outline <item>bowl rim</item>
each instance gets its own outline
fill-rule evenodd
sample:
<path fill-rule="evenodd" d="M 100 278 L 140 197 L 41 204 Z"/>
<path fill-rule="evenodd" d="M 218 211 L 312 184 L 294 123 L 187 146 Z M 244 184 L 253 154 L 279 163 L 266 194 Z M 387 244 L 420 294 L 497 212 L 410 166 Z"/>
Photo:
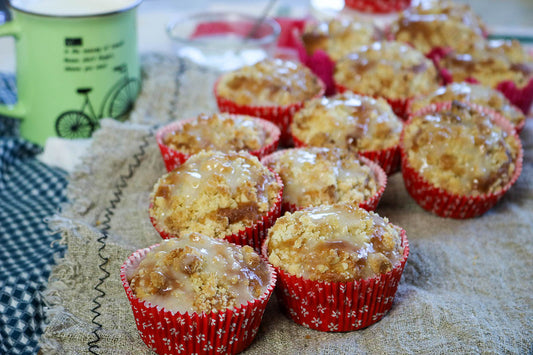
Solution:
<path fill-rule="evenodd" d="M 173 34 L 173 29 L 179 24 L 196 21 L 207 20 L 215 21 L 218 19 L 232 21 L 240 19 L 241 20 L 246 20 L 255 23 L 261 21 L 259 25 L 265 25 L 270 26 L 272 32 L 265 36 L 260 38 L 249 38 L 243 37 L 242 46 L 274 44 L 279 37 L 281 32 L 281 27 L 275 19 L 271 17 L 267 17 L 263 18 L 258 16 L 236 12 L 212 11 L 202 11 L 188 14 L 177 18 L 169 22 L 166 27 L 166 33 L 171 40 L 184 44 L 193 44 L 196 46 L 201 47 L 210 46 L 208 42 L 197 41 L 182 37 L 178 37 Z"/>

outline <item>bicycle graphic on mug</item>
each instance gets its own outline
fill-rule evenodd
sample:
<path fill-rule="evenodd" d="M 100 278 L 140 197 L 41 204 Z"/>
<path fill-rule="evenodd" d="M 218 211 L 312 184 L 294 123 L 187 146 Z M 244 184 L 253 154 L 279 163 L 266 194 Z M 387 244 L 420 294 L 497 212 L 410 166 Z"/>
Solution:
<path fill-rule="evenodd" d="M 99 120 L 104 117 L 104 112 L 107 117 L 112 117 L 120 121 L 124 121 L 127 117 L 128 112 L 131 110 L 140 88 L 140 83 L 138 79 L 128 77 L 128 71 L 126 64 L 122 64 L 112 69 L 124 75 L 106 93 L 97 116 L 89 97 L 89 93 L 93 90 L 89 87 L 76 88 L 77 93 L 84 96 L 84 101 L 80 110 L 71 110 L 61 113 L 56 120 L 55 127 L 58 136 L 64 138 L 88 138 L 99 126 Z"/>

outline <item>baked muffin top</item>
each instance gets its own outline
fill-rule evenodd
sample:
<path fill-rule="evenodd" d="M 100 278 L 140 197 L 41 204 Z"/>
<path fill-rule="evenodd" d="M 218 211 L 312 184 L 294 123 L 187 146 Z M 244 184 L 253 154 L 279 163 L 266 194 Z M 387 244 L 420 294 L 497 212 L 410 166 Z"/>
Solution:
<path fill-rule="evenodd" d="M 206 114 L 201 114 L 174 131 L 167 134 L 163 139 L 164 143 L 172 149 L 188 154 L 195 154 L 202 150 L 237 151 L 243 150 L 250 151 L 258 150 L 272 143 L 274 138 L 269 131 L 265 129 L 260 120 L 254 117 L 243 115 L 237 115 L 225 113 L 216 113 L 208 115 Z"/>
<path fill-rule="evenodd" d="M 266 59 L 251 66 L 246 66 L 224 74 L 217 84 L 217 94 L 240 105 L 273 106 L 284 106 L 304 101 L 320 94 L 323 88 L 319 78 L 302 64 L 290 60 L 274 59 Z"/>
<path fill-rule="evenodd" d="M 490 116 L 455 100 L 450 109 L 413 116 L 411 122 L 405 126 L 403 144 L 409 164 L 423 176 L 428 182 L 453 194 L 471 196 L 496 192 L 510 181 L 516 168 L 516 161 L 519 151 L 519 143 L 515 137 L 509 134 L 491 120 Z"/>
<path fill-rule="evenodd" d="M 329 97 L 314 99 L 306 102 L 301 110 L 294 115 L 291 127 L 292 134 L 298 139 L 309 146 L 336 147 L 355 152 L 364 151 L 380 150 L 398 145 L 403 125 L 401 120 L 395 115 L 390 106 L 384 99 L 354 94 L 349 91 Z"/>
<path fill-rule="evenodd" d="M 275 224 L 269 231 L 267 252 L 270 263 L 292 275 L 316 281 L 341 282 L 370 278 L 390 271 L 402 258 L 403 248 L 399 229 L 377 214 L 348 204 L 336 204 L 309 208 L 292 213 L 287 213 L 278 219 Z"/>
<path fill-rule="evenodd" d="M 154 219 L 157 229 L 176 236 L 192 232 L 197 232 L 216 238 L 223 238 L 253 225 L 271 210 L 278 200 L 278 196 L 282 188 L 276 179 L 275 174 L 262 165 L 257 158 L 246 152 L 227 152 L 209 151 L 192 155 L 185 163 L 160 178 L 155 185 L 151 197 L 152 205 L 149 215 Z"/>
<path fill-rule="evenodd" d="M 328 21 L 318 22 L 308 22 L 301 37 L 303 43 L 307 53 L 311 55 L 317 50 L 324 50 L 333 60 L 337 60 L 346 55 L 360 46 L 372 43 L 383 39 L 384 35 L 376 26 L 368 22 L 363 22 L 355 21 L 343 18 L 335 18 Z"/>
<path fill-rule="evenodd" d="M 452 1 L 423 1 L 409 8 L 401 13 L 398 18 L 391 26 L 391 32 L 396 40 L 409 43 L 422 52 L 427 53 L 436 47 L 450 47 L 456 49 L 464 49 L 475 42 L 483 40 L 484 37 L 485 27 L 481 20 L 471 9 L 469 5 L 456 3 Z"/>
<path fill-rule="evenodd" d="M 283 150 L 271 155 L 264 163 L 279 174 L 283 181 L 284 186 L 283 201 L 301 207 L 314 206 L 324 204 L 332 204 L 340 202 L 350 202 L 356 205 L 374 196 L 379 189 L 377 178 L 371 168 L 356 158 L 353 153 L 335 148 L 329 148 L 309 147 Z"/>
<path fill-rule="evenodd" d="M 432 91 L 439 87 L 440 78 L 432 62 L 419 51 L 404 43 L 391 41 L 392 42 L 376 42 L 370 45 L 360 47 L 355 51 L 340 59 L 336 64 L 334 71 L 334 79 L 336 83 L 350 90 L 361 94 L 385 97 L 391 99 L 402 99 L 409 98 Z"/>
<path fill-rule="evenodd" d="M 258 298 L 267 291 L 271 276 L 268 265 L 250 246 L 238 246 L 227 241 L 214 239 L 197 233 L 192 233 L 178 238 L 161 241 L 160 245 L 149 251 L 137 267 L 129 271 L 127 276 L 132 290 L 139 299 L 163 307 L 167 310 L 174 312 L 207 312 L 236 307 Z"/>
<path fill-rule="evenodd" d="M 432 93 L 413 100 L 410 105 L 410 111 L 415 112 L 431 104 L 456 100 L 466 102 L 471 102 L 479 105 L 488 107 L 499 113 L 508 119 L 513 125 L 517 126 L 524 122 L 526 118 L 522 111 L 515 106 L 511 104 L 509 100 L 500 92 L 489 87 L 477 84 L 472 84 L 464 82 L 452 83 L 439 88 Z"/>
<path fill-rule="evenodd" d="M 533 77 L 533 59 L 517 40 L 508 41 L 483 41 L 464 51 L 451 51 L 440 60 L 440 65 L 446 69 L 451 75 L 454 81 L 460 82 L 471 78 L 475 79 L 485 86 L 496 87 L 500 82 L 509 80 L 515 83 L 518 87 L 522 87 L 528 84 Z"/>

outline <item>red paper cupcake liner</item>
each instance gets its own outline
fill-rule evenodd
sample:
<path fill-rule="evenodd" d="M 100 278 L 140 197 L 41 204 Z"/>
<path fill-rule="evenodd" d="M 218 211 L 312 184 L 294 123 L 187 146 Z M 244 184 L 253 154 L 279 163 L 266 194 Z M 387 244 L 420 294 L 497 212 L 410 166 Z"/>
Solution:
<path fill-rule="evenodd" d="M 268 233 L 268 229 L 274 224 L 276 220 L 281 214 L 281 207 L 283 191 L 283 183 L 279 175 L 270 169 L 274 174 L 278 183 L 281 187 L 280 191 L 273 206 L 267 214 L 263 216 L 261 220 L 255 223 L 251 226 L 241 230 L 237 233 L 224 236 L 224 239 L 232 243 L 239 245 L 248 245 L 254 248 L 256 252 L 260 253 L 261 246 Z M 159 229 L 156 222 L 151 213 L 149 213 L 151 223 L 163 239 L 167 239 L 179 237 L 163 230 Z M 153 206 L 151 203 L 149 209 L 151 211 Z"/>
<path fill-rule="evenodd" d="M 361 12 L 378 14 L 382 14 L 395 12 L 399 12 L 408 8 L 411 4 L 411 0 L 345 0 L 345 5 L 350 8 Z"/>
<path fill-rule="evenodd" d="M 385 149 L 380 150 L 368 151 L 362 151 L 358 152 L 358 155 L 366 158 L 380 165 L 384 172 L 389 176 L 400 170 L 400 150 L 399 144 Z M 300 140 L 298 137 L 292 136 L 295 147 L 307 147 L 308 145 Z"/>
<path fill-rule="evenodd" d="M 170 134 L 181 129 L 187 123 L 193 122 L 197 120 L 197 118 L 191 118 L 171 123 L 159 129 L 156 133 L 156 139 L 164 161 L 167 171 L 171 171 L 185 162 L 190 156 L 190 154 L 184 153 L 167 146 L 164 142 L 165 138 Z M 256 117 L 250 117 L 255 120 L 262 126 L 263 130 L 269 133 L 272 140 L 270 143 L 257 150 L 247 151 L 260 159 L 260 158 L 273 152 L 277 149 L 280 137 L 280 131 L 278 127 L 272 123 L 263 119 Z"/>
<path fill-rule="evenodd" d="M 367 327 L 382 319 L 391 308 L 409 253 L 409 246 L 405 230 L 401 229 L 402 245 L 404 250 L 402 259 L 387 273 L 369 279 L 347 282 L 329 282 L 313 281 L 292 275 L 276 267 L 279 278 L 276 293 L 282 307 L 287 315 L 296 323 L 315 330 L 330 332 L 340 332 L 351 331 Z M 267 256 L 267 250 L 268 242 L 266 241 L 262 249 L 263 256 Z"/>
<path fill-rule="evenodd" d="M 237 114 L 242 114 L 262 118 L 275 124 L 281 130 L 280 144 L 284 146 L 291 146 L 292 144 L 289 129 L 294 114 L 303 107 L 304 102 L 300 102 L 283 106 L 267 106 L 245 105 L 240 105 L 233 101 L 220 96 L 217 89 L 220 78 L 215 82 L 214 92 L 218 108 L 221 112 L 225 112 Z M 312 98 L 322 97 L 325 92 L 325 84 L 319 79 L 319 84 L 321 88 L 320 92 Z"/>
<path fill-rule="evenodd" d="M 140 337 L 149 348 L 159 354 L 219 354 L 235 354 L 241 352 L 250 345 L 258 331 L 266 306 L 276 284 L 277 276 L 275 269 L 269 264 L 271 279 L 266 291 L 261 297 L 238 307 L 214 312 L 203 313 L 175 313 L 137 298 L 130 287 L 127 277 L 127 272 L 138 265 L 148 252 L 159 244 L 134 252 L 122 265 L 120 275 L 126 294 L 130 302 Z"/>
<path fill-rule="evenodd" d="M 527 116 L 531 108 L 533 101 L 533 78 L 530 78 L 527 84 L 522 87 L 518 87 L 513 81 L 507 80 L 498 83 L 494 88 L 502 93 L 513 105 L 517 107 Z M 442 59 L 454 50 L 448 48 L 440 47 L 434 49 L 428 56 L 432 59 L 440 74 L 444 81 L 445 85 L 454 82 L 453 77 L 447 68 L 441 64 Z M 465 82 L 478 84 L 479 82 L 476 78 L 470 77 L 465 80 Z"/>
<path fill-rule="evenodd" d="M 403 179 L 407 190 L 416 202 L 424 209 L 442 217 L 461 219 L 471 218 L 482 215 L 495 205 L 517 180 L 521 173 L 523 161 L 523 151 L 521 142 L 512 124 L 506 119 L 494 111 L 482 106 L 470 103 L 466 104 L 477 110 L 485 113 L 491 116 L 496 124 L 501 127 L 510 135 L 514 136 L 517 142 L 519 148 L 515 166 L 515 171 L 509 182 L 501 189 L 494 193 L 484 194 L 473 196 L 465 196 L 451 193 L 435 186 L 429 182 L 417 171 L 411 166 L 408 160 L 408 152 L 405 150 L 403 142 L 405 129 L 402 133 L 400 141 Z M 433 104 L 423 109 L 416 112 L 413 116 L 443 110 L 449 110 L 451 107 L 451 102 Z M 406 125 L 410 124 L 412 119 L 410 119 Z"/>
<path fill-rule="evenodd" d="M 367 158 L 358 155 L 358 159 L 370 168 L 377 180 L 377 184 L 379 187 L 376 193 L 371 197 L 363 202 L 359 203 L 359 207 L 363 208 L 368 211 L 374 211 L 376 208 L 382 196 L 387 184 L 387 176 L 381 166 Z M 281 212 L 282 216 L 286 212 L 293 212 L 309 206 L 299 206 L 295 204 L 283 201 L 281 207 Z M 264 157 L 261 161 L 263 164 L 267 165 L 285 152 L 285 150 L 280 150 Z"/>
<path fill-rule="evenodd" d="M 351 91 L 359 95 L 367 96 L 371 96 L 375 98 L 380 98 L 380 97 L 384 99 L 388 102 L 392 109 L 395 114 L 400 118 L 405 121 L 407 120 L 408 116 L 407 108 L 412 100 L 412 98 L 406 98 L 396 99 L 388 98 L 383 96 L 375 95 L 365 95 L 367 94 L 357 92 L 347 88 L 341 84 L 335 83 L 336 91 L 339 93 L 343 93 L 347 91 Z"/>

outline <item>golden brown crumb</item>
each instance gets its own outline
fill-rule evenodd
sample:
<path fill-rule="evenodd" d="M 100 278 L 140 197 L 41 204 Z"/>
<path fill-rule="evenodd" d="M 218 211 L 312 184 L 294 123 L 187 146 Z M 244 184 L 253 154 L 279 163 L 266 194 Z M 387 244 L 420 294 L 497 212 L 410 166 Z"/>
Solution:
<path fill-rule="evenodd" d="M 420 52 L 404 43 L 390 41 L 392 42 L 376 42 L 370 45 L 361 47 L 357 50 L 340 59 L 336 64 L 334 72 L 334 78 L 336 83 L 356 93 L 373 96 L 379 96 L 392 99 L 410 98 L 421 94 L 428 93 L 438 88 L 440 79 L 436 69 L 431 61 Z"/>
<path fill-rule="evenodd" d="M 232 152 L 226 153 L 212 151 L 195 154 L 175 170 L 161 177 L 155 185 L 151 197 L 153 203 L 149 213 L 155 221 L 158 229 L 174 235 L 179 235 L 191 232 L 199 232 L 212 237 L 223 238 L 227 235 L 233 234 L 254 224 L 271 210 L 277 201 L 281 186 L 277 183 L 275 175 L 260 163 L 257 158 L 245 152 Z"/>
<path fill-rule="evenodd" d="M 197 234 L 185 235 L 178 239 L 165 240 L 157 247 L 149 252 L 136 268 L 130 274 L 128 278 L 134 294 L 139 298 L 173 311 L 186 312 L 208 312 L 237 306 L 259 297 L 265 292 L 270 280 L 270 276 L 267 265 L 251 247 L 241 247 L 228 242 L 213 239 L 196 233 Z"/>
<path fill-rule="evenodd" d="M 455 49 L 462 50 L 475 43 L 484 39 L 485 27 L 480 18 L 471 10 L 470 6 L 449 1 L 426 1 L 402 12 L 399 17 L 391 26 L 391 32 L 398 41 L 410 43 L 416 48 L 424 53 L 427 53 L 436 47 L 449 47 Z"/>
<path fill-rule="evenodd" d="M 312 23 L 312 22 L 307 23 L 302 36 L 302 41 L 308 54 L 312 55 L 315 51 L 320 49 L 326 52 L 333 60 L 337 60 L 346 55 L 360 46 L 370 44 L 373 42 L 383 39 L 384 35 L 376 26 L 370 23 L 355 21 L 348 19 L 335 18 L 325 22 Z"/>
<path fill-rule="evenodd" d="M 257 150 L 271 143 L 273 139 L 267 131 L 263 127 L 258 119 L 250 116 L 240 115 L 234 115 L 226 113 L 216 113 L 209 115 L 201 114 L 190 122 L 186 123 L 179 129 L 168 134 L 164 139 L 164 143 L 173 149 L 177 150 L 186 154 L 195 154 L 202 150 L 239 151 L 243 150 L 250 151 Z"/>
<path fill-rule="evenodd" d="M 397 228 L 373 212 L 369 212 L 349 204 L 337 204 L 309 208 L 293 213 L 287 213 L 276 221 L 275 225 L 270 229 L 268 239 L 268 251 L 269 261 L 274 265 L 293 275 L 312 280 L 335 282 L 342 282 L 370 278 L 390 271 L 401 259 L 403 252 L 400 234 Z"/>
<path fill-rule="evenodd" d="M 518 143 L 514 136 L 508 134 L 500 127 L 492 122 L 489 116 L 471 108 L 462 103 L 455 101 L 451 109 L 417 116 L 413 118 L 412 123 L 406 126 L 404 137 L 404 147 L 407 152 L 409 164 L 431 183 L 452 193 L 462 195 L 476 195 L 495 192 L 502 188 L 511 178 L 515 170 L 518 151 Z"/>
<path fill-rule="evenodd" d="M 220 96 L 233 101 L 240 105 L 279 106 L 283 106 L 301 102 L 312 98 L 320 93 L 322 87 L 318 78 L 306 67 L 302 64 L 293 61 L 277 59 L 268 59 L 259 62 L 251 66 L 246 66 L 229 73 L 224 74 L 218 84 L 217 91 Z"/>
<path fill-rule="evenodd" d="M 326 148 L 310 147 L 306 148 L 291 149 L 280 151 L 270 157 L 270 162 L 266 164 L 279 174 L 284 184 L 283 200 L 299 207 L 315 206 L 322 204 L 332 204 L 340 202 L 349 202 L 357 204 L 367 200 L 376 194 L 379 188 L 377 179 L 370 167 L 359 161 L 353 153 L 334 148 Z"/>
<path fill-rule="evenodd" d="M 500 82 L 509 80 L 515 83 L 518 87 L 522 87 L 528 84 L 533 77 L 533 59 L 521 45 L 517 40 L 511 41 L 483 41 L 475 45 L 471 48 L 461 51 L 453 51 L 449 53 L 440 61 L 440 65 L 448 70 L 454 81 L 460 82 L 472 78 L 478 81 L 485 86 L 496 87 Z"/>
<path fill-rule="evenodd" d="M 410 111 L 415 112 L 431 104 L 451 101 L 455 100 L 465 102 L 469 102 L 488 107 L 501 114 L 508 119 L 513 125 L 517 126 L 521 124 L 525 121 L 525 116 L 516 106 L 512 105 L 508 99 L 500 92 L 492 88 L 476 84 L 462 82 L 460 83 L 453 83 L 438 89 L 432 93 L 413 100 L 410 106 Z"/>
<path fill-rule="evenodd" d="M 357 95 L 350 92 L 346 92 L 335 96 L 314 99 L 305 103 L 302 109 L 295 114 L 291 126 L 291 132 L 298 139 L 309 146 L 340 148 L 354 152 L 380 150 L 390 148 L 398 145 L 403 125 L 400 119 L 395 115 L 390 106 L 384 99 L 375 99 L 367 96 Z"/>

